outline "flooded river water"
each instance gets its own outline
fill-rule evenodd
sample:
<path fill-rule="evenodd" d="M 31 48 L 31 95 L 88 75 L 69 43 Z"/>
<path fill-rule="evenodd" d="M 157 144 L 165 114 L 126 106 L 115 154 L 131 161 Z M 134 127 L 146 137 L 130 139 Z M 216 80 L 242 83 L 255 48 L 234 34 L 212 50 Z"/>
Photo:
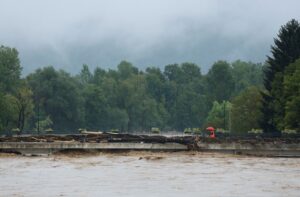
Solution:
<path fill-rule="evenodd" d="M 28 157 L 0 155 L 0 196 L 91 196 L 137 196 L 141 197 L 150 196 L 252 196 L 300 196 L 300 158 L 272 158 L 252 157 L 218 154 L 214 154 L 189 152 L 167 153 L 135 152 L 127 153 L 101 153 L 90 155 L 70 154 L 64 155 L 60 154 L 47 157 Z"/>

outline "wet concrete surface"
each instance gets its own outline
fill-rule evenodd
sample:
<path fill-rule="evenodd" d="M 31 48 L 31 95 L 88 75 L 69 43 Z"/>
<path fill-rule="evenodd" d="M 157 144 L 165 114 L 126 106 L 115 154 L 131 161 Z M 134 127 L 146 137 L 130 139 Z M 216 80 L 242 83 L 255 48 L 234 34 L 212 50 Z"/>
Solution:
<path fill-rule="evenodd" d="M 250 196 L 300 196 L 300 158 L 277 158 L 251 157 L 225 154 L 192 152 L 176 152 L 172 153 L 148 152 L 99 153 L 84 154 L 73 152 L 69 153 L 58 154 L 47 157 L 26 157 L 4 154 L 0 154 L 0 196 L 144 196 Z"/>

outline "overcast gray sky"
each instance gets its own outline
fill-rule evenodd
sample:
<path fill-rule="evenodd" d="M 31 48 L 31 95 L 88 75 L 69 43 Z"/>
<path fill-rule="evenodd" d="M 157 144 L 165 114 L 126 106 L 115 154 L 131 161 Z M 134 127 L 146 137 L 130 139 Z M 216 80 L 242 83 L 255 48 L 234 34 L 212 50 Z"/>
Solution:
<path fill-rule="evenodd" d="M 294 0 L 162 0 L 84 0 L 80 1 L 72 0 L 0 0 L 0 44 L 17 48 L 19 52 L 24 75 L 42 66 L 51 65 L 57 68 L 62 68 L 74 74 L 79 72 L 83 63 L 88 64 L 92 69 L 98 66 L 105 68 L 114 68 L 122 60 L 127 60 L 142 69 L 148 66 L 158 66 L 162 68 L 165 64 L 187 62 L 194 62 L 201 66 L 204 73 L 217 60 L 233 61 L 239 59 L 247 61 L 264 62 L 269 53 L 270 47 L 280 27 L 292 18 L 300 19 L 300 0 Z"/>

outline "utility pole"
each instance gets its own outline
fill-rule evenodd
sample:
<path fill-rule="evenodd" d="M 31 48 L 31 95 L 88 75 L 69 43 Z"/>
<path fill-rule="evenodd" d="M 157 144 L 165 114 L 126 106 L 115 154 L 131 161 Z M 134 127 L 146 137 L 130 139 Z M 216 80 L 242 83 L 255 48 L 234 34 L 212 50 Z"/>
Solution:
<path fill-rule="evenodd" d="M 224 120 L 224 130 L 226 130 L 226 117 L 225 119 L 226 116 L 226 112 L 225 114 L 226 110 L 226 101 L 223 101 L 223 106 Z"/>
<path fill-rule="evenodd" d="M 39 115 L 40 117 L 39 110 L 39 100 L 38 103 L 38 119 L 37 126 L 38 136 L 40 133 L 40 128 L 39 125 L 40 127 L 39 123 L 40 125 L 39 120 Z"/>
<path fill-rule="evenodd" d="M 229 131 L 232 132 L 232 114 L 233 104 L 230 105 L 229 114 Z"/>
<path fill-rule="evenodd" d="M 38 92 L 37 98 L 38 106 L 37 111 L 38 109 L 38 113 L 37 122 L 38 120 L 37 125 L 37 131 L 39 136 L 40 132 L 40 121 L 39 123 L 40 115 L 40 99 L 39 94 Z M 41 85 L 40 84 L 40 79 L 38 79 L 39 85 L 39 89 Z"/>

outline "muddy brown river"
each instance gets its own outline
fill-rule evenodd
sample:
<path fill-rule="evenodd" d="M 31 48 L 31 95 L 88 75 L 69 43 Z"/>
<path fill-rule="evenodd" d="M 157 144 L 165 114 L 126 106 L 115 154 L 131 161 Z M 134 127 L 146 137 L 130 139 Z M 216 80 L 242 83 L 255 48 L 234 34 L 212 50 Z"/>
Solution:
<path fill-rule="evenodd" d="M 168 153 L 134 152 L 127 153 L 100 153 L 89 155 L 83 155 L 79 153 L 53 155 L 49 157 L 26 157 L 1 154 L 0 159 L 0 196 L 28 196 L 32 197 L 39 196 L 134 196 L 142 197 L 149 196 L 187 196 L 292 196 L 300 196 L 300 158 L 269 158 L 190 152 Z"/>

